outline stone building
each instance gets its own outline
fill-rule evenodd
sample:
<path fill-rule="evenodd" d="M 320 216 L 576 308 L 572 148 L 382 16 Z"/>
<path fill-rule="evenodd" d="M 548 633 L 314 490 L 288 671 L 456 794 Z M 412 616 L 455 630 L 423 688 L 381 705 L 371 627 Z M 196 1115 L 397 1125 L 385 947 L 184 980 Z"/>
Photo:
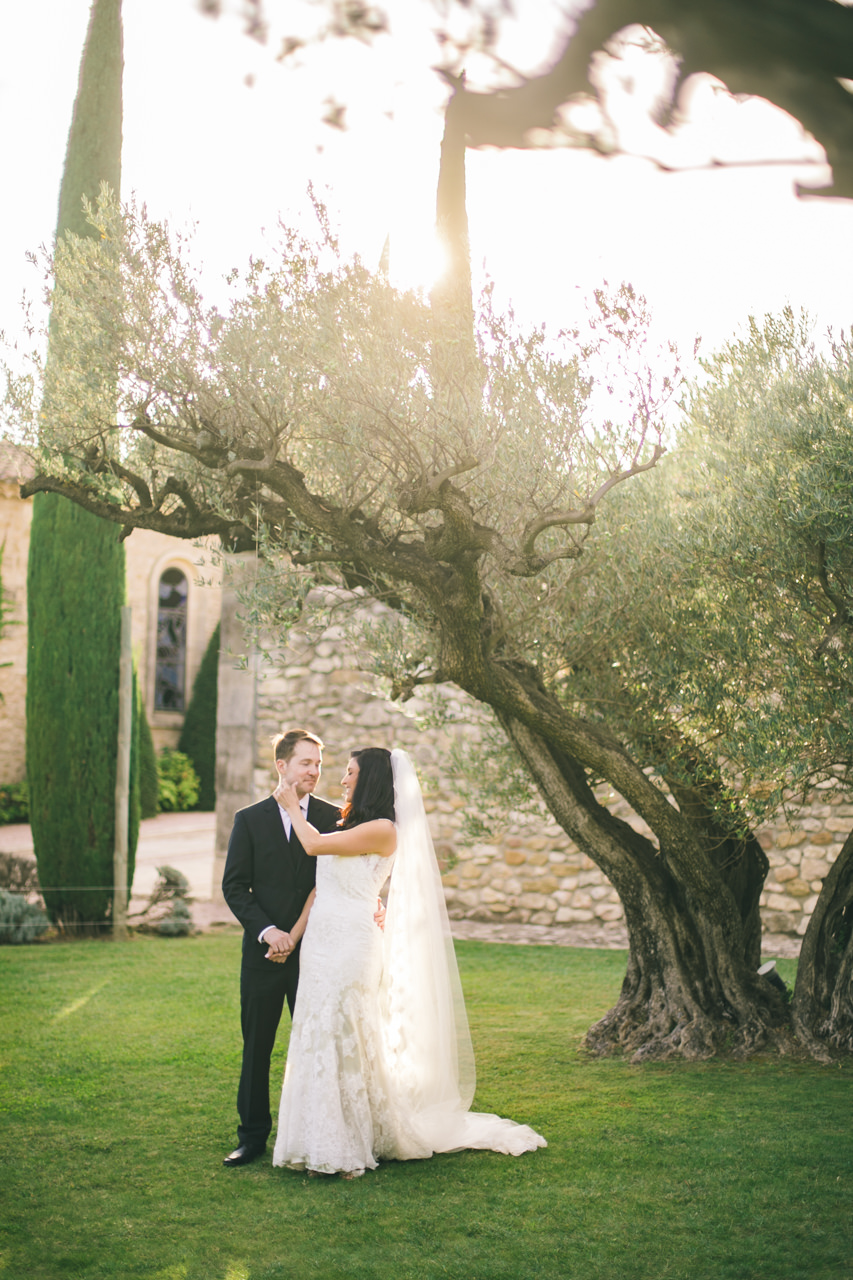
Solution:
<path fill-rule="evenodd" d="M 132 608 L 132 634 L 135 661 L 146 710 L 156 748 L 176 746 L 193 681 L 221 611 L 221 591 L 217 571 L 203 561 L 203 552 L 187 541 L 139 529 L 126 540 L 127 602 Z M 21 500 L 18 483 L 26 477 L 26 457 L 9 444 L 0 444 L 0 545 L 3 549 L 0 576 L 7 613 L 0 648 L 0 786 L 21 781 L 25 773 L 25 712 L 27 651 L 27 565 L 33 500 Z M 201 577 L 214 580 L 213 585 L 201 585 Z"/>

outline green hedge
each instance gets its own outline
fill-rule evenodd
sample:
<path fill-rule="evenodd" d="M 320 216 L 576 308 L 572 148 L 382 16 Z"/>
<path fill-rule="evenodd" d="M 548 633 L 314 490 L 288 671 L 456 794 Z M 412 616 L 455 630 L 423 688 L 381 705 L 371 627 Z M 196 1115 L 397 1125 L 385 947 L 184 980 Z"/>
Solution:
<path fill-rule="evenodd" d="M 141 697 L 137 701 L 139 724 L 140 757 L 139 780 L 139 787 L 141 819 L 151 818 L 159 812 L 159 779 L 156 753 L 150 727 Z"/>
<path fill-rule="evenodd" d="M 189 757 L 199 777 L 199 794 L 196 807 L 201 810 L 214 810 L 216 806 L 216 736 L 218 669 L 220 641 L 220 625 L 216 624 L 194 683 L 191 697 L 177 749 Z"/>

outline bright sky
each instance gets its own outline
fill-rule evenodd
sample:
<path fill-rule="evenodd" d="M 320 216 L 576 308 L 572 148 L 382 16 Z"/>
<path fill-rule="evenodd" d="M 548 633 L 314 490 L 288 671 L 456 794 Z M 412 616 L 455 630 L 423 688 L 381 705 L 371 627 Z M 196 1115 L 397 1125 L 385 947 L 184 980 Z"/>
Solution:
<path fill-rule="evenodd" d="M 853 314 L 853 201 L 797 200 L 792 183 L 820 178 L 819 152 L 788 118 L 756 102 L 738 104 L 705 82 L 693 96 L 690 126 L 673 145 L 638 114 L 627 92 L 632 82 L 656 91 L 662 68 L 629 48 L 619 64 L 600 59 L 613 117 L 623 122 L 623 143 L 638 155 L 610 159 L 572 149 L 468 153 L 469 214 L 474 265 L 484 267 L 523 319 L 570 325 L 581 313 L 583 296 L 605 278 L 615 285 L 625 278 L 648 297 L 662 329 L 688 346 L 702 333 L 706 350 L 720 342 L 749 314 L 778 309 L 788 301 L 808 308 L 823 325 L 848 326 Z M 389 0 L 398 38 L 367 48 L 352 40 L 327 42 L 295 67 L 275 60 L 296 0 L 270 0 L 270 12 L 280 20 L 266 48 L 245 38 L 236 14 L 214 22 L 200 17 L 192 0 L 124 0 L 125 88 L 123 196 L 136 192 L 153 213 L 183 225 L 194 219 L 211 289 L 226 270 L 264 249 L 279 212 L 298 216 L 309 179 L 326 195 L 347 245 L 375 263 L 390 231 L 393 275 L 405 283 L 428 275 L 443 96 L 429 42 L 430 14 L 417 0 Z M 24 253 L 52 237 L 63 160 L 90 0 L 7 0 L 0 10 L 0 118 L 6 191 L 0 214 L 0 326 L 11 336 L 19 329 L 18 301 L 25 286 L 37 292 L 39 282 Z M 558 0 L 520 0 L 501 53 L 528 72 L 537 68 L 554 46 Z M 644 155 L 664 154 L 679 161 L 739 160 L 737 168 L 662 174 Z M 322 124 L 330 98 L 347 105 L 345 133 Z M 762 155 L 812 163 L 742 167 Z"/>

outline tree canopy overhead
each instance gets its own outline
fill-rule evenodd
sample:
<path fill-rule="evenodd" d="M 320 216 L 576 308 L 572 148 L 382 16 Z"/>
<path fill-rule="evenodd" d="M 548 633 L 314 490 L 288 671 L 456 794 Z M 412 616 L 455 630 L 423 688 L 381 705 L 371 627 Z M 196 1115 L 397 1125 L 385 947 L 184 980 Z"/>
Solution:
<path fill-rule="evenodd" d="M 665 131 L 677 130 L 685 104 L 682 92 L 691 76 L 703 73 L 719 78 L 732 94 L 761 96 L 790 113 L 823 145 L 833 170 L 833 186 L 820 194 L 853 198 L 853 10 L 838 0 L 595 0 L 591 3 L 566 3 L 562 19 L 546 37 L 546 62 L 535 69 L 513 66 L 499 45 L 500 31 L 513 9 L 489 0 L 473 0 L 458 6 L 434 5 L 439 70 L 453 89 L 454 127 L 468 146 L 524 147 L 542 145 L 542 132 L 569 133 L 574 144 L 593 146 L 608 153 L 619 146 L 619 126 L 609 113 L 598 72 L 600 55 L 616 35 L 628 28 L 643 27 L 662 39 L 678 60 L 667 97 L 657 103 L 657 119 Z M 330 3 L 315 11 L 315 38 L 348 37 L 369 41 L 397 34 L 410 17 L 393 6 Z M 583 98 L 598 104 L 602 116 L 587 128 L 568 125 L 564 107 Z M 256 0 L 247 11 L 247 30 L 255 39 L 265 39 L 269 28 L 267 13 L 277 6 Z M 297 57 L 306 40 L 304 27 L 289 33 L 285 16 L 279 61 Z M 201 4 L 202 11 L 217 17 L 223 6 L 218 2 Z M 343 126 L 341 107 L 328 123 Z M 472 61 L 487 73 L 470 76 Z"/>
<path fill-rule="evenodd" d="M 824 146 L 835 177 L 831 194 L 853 197 L 853 97 L 840 81 L 853 79 L 853 12 L 832 0 L 599 0 L 584 12 L 551 69 L 512 89 L 503 89 L 498 98 L 466 92 L 462 112 L 472 145 L 523 145 L 530 129 L 551 127 L 557 109 L 575 94 L 598 95 L 594 78 L 594 56 L 619 31 L 636 23 L 657 33 L 677 56 L 678 66 L 670 103 L 662 106 L 662 124 L 671 125 L 677 118 L 678 92 L 691 75 L 704 72 L 720 78 L 732 93 L 762 96 L 795 116 Z"/>

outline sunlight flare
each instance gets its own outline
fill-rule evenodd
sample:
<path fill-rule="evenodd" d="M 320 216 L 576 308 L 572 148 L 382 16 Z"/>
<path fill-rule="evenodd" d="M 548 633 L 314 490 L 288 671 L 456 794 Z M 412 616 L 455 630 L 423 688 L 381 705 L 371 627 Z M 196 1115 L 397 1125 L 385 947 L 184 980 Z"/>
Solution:
<path fill-rule="evenodd" d="M 55 1014 L 53 1021 L 57 1022 L 77 1012 L 99 993 L 108 985 L 109 979 L 105 980 L 94 986 L 84 995 L 73 1001 Z"/>

